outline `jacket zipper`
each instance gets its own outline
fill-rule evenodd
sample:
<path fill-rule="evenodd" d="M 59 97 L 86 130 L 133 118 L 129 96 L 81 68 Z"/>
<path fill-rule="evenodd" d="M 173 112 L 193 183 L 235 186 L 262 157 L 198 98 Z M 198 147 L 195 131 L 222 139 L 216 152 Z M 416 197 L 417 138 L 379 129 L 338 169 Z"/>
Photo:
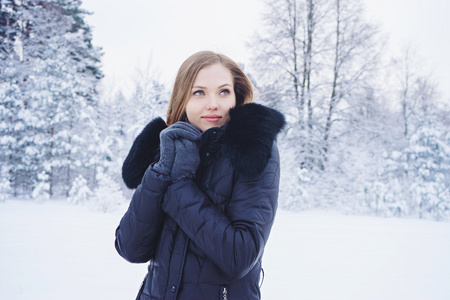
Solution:
<path fill-rule="evenodd" d="M 221 293 L 222 295 L 221 300 L 228 300 L 228 291 L 227 287 L 223 286 L 221 288 Z"/>

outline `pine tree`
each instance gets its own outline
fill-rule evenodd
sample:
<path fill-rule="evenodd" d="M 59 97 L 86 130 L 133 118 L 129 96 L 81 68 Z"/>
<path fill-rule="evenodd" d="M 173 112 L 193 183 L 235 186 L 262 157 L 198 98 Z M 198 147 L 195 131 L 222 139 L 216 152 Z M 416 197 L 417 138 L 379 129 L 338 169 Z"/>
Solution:
<path fill-rule="evenodd" d="M 49 0 L 43 1 L 25 0 L 17 4 L 17 14 L 20 31 L 16 38 L 14 53 L 20 63 L 12 64 L 11 56 L 8 60 L 13 72 L 20 75 L 14 77 L 20 79 L 17 85 L 21 101 L 19 116 L 23 116 L 25 131 L 20 134 L 18 126 L 6 126 L 15 131 L 10 133 L 19 149 L 17 160 L 24 161 L 12 170 L 15 184 L 24 190 L 28 187 L 40 187 L 39 195 L 44 191 L 50 195 L 68 194 L 71 183 L 78 173 L 87 173 L 91 156 L 85 146 L 95 140 L 97 135 L 94 116 L 97 99 L 96 85 L 102 74 L 99 68 L 101 54 L 98 48 L 92 46 L 92 37 L 89 26 L 84 23 L 83 19 L 86 12 L 80 9 L 81 2 L 69 0 Z"/>
<path fill-rule="evenodd" d="M 20 14 L 17 3 L 10 1 L 0 1 L 0 163 L 0 177 L 2 178 L 4 194 L 7 190 L 17 192 L 17 181 L 20 176 L 15 170 L 16 168 L 24 165 L 23 156 L 23 148 L 16 141 L 24 136 L 25 126 L 24 103 L 22 95 L 21 86 L 24 80 L 23 71 L 21 67 L 20 54 L 16 50 L 20 43 Z"/>

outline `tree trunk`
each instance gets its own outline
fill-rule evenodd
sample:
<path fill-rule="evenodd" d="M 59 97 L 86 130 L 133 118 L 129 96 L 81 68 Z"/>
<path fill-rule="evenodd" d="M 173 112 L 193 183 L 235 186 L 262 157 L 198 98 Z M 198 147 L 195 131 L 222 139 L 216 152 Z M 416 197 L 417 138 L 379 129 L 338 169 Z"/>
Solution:
<path fill-rule="evenodd" d="M 311 78 L 312 52 L 313 35 L 314 29 L 314 4 L 312 0 L 306 0 L 308 1 L 307 5 L 308 9 L 307 36 L 307 44 L 305 56 L 305 71 L 306 85 L 306 89 L 308 108 L 308 128 L 312 130 L 312 105 L 311 92 L 310 90 L 311 86 L 310 82 Z"/>
<path fill-rule="evenodd" d="M 405 55 L 405 60 L 404 73 L 405 71 L 404 78 L 404 83 L 402 97 L 402 112 L 404 124 L 404 136 L 407 137 L 408 133 L 408 119 L 407 106 L 409 90 L 409 78 L 410 74 L 409 65 L 409 51 L 407 51 Z"/>
<path fill-rule="evenodd" d="M 66 182 L 67 188 L 66 195 L 68 198 L 70 190 L 71 174 L 71 145 L 71 134 L 69 133 L 68 144 L 69 144 L 68 156 L 67 175 Z M 71 121 L 69 129 L 70 128 L 69 132 L 70 132 L 71 132 L 73 128 L 73 124 Z"/>
<path fill-rule="evenodd" d="M 304 129 L 304 102 L 305 104 L 304 97 L 304 77 L 301 85 L 301 89 L 299 92 L 299 84 L 300 84 L 298 76 L 299 75 L 298 70 L 298 57 L 297 50 L 298 52 L 297 45 L 297 31 L 298 33 L 297 24 L 297 9 L 296 0 L 289 3 L 290 7 L 292 3 L 292 8 L 288 10 L 291 15 L 291 23 L 292 27 L 291 32 L 291 38 L 293 49 L 293 61 L 294 73 L 292 74 L 293 78 L 294 91 L 295 95 L 295 101 L 297 105 L 299 112 L 299 118 L 300 128 Z"/>
<path fill-rule="evenodd" d="M 337 90 L 339 75 L 340 53 L 340 21 L 341 23 L 340 16 L 340 0 L 336 0 L 337 17 L 336 18 L 337 22 L 336 23 L 336 36 L 335 55 L 335 59 L 333 71 L 333 80 L 331 96 L 326 123 L 324 131 L 324 153 L 326 154 L 328 151 L 328 141 L 330 134 L 332 123 L 332 118 L 335 107 L 338 99 Z"/>
<path fill-rule="evenodd" d="M 53 165 L 52 165 L 49 172 L 49 194 L 51 198 L 53 195 L 53 177 L 54 169 Z M 54 143 L 53 141 L 54 131 L 54 127 L 51 127 L 51 134 L 50 153 L 50 163 L 52 160 L 53 156 L 52 152 L 53 152 Z"/>

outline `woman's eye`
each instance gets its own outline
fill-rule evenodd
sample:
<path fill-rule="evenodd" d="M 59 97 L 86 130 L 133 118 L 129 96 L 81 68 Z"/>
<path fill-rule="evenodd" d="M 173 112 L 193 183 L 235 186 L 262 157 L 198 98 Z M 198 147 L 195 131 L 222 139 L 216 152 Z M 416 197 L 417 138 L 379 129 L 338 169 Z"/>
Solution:
<path fill-rule="evenodd" d="M 222 95 L 229 95 L 230 93 L 231 92 L 227 89 L 223 90 L 219 93 Z"/>
<path fill-rule="evenodd" d="M 199 91 L 196 91 L 192 94 L 196 96 L 200 96 L 204 95 L 204 92 L 201 90 L 197 90 Z"/>

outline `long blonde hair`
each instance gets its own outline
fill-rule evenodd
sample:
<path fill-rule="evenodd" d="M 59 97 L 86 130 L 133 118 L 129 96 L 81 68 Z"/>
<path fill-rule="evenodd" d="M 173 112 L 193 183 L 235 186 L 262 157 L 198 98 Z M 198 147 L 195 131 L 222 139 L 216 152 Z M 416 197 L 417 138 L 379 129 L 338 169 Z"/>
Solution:
<path fill-rule="evenodd" d="M 192 55 L 183 62 L 178 71 L 174 84 L 167 112 L 166 123 L 169 126 L 181 120 L 186 120 L 186 109 L 187 103 L 190 97 L 191 90 L 199 71 L 205 67 L 218 63 L 230 70 L 234 81 L 234 90 L 236 97 L 236 106 L 244 105 L 253 101 L 254 94 L 252 84 L 239 65 L 227 56 L 210 51 L 201 51 Z"/>

